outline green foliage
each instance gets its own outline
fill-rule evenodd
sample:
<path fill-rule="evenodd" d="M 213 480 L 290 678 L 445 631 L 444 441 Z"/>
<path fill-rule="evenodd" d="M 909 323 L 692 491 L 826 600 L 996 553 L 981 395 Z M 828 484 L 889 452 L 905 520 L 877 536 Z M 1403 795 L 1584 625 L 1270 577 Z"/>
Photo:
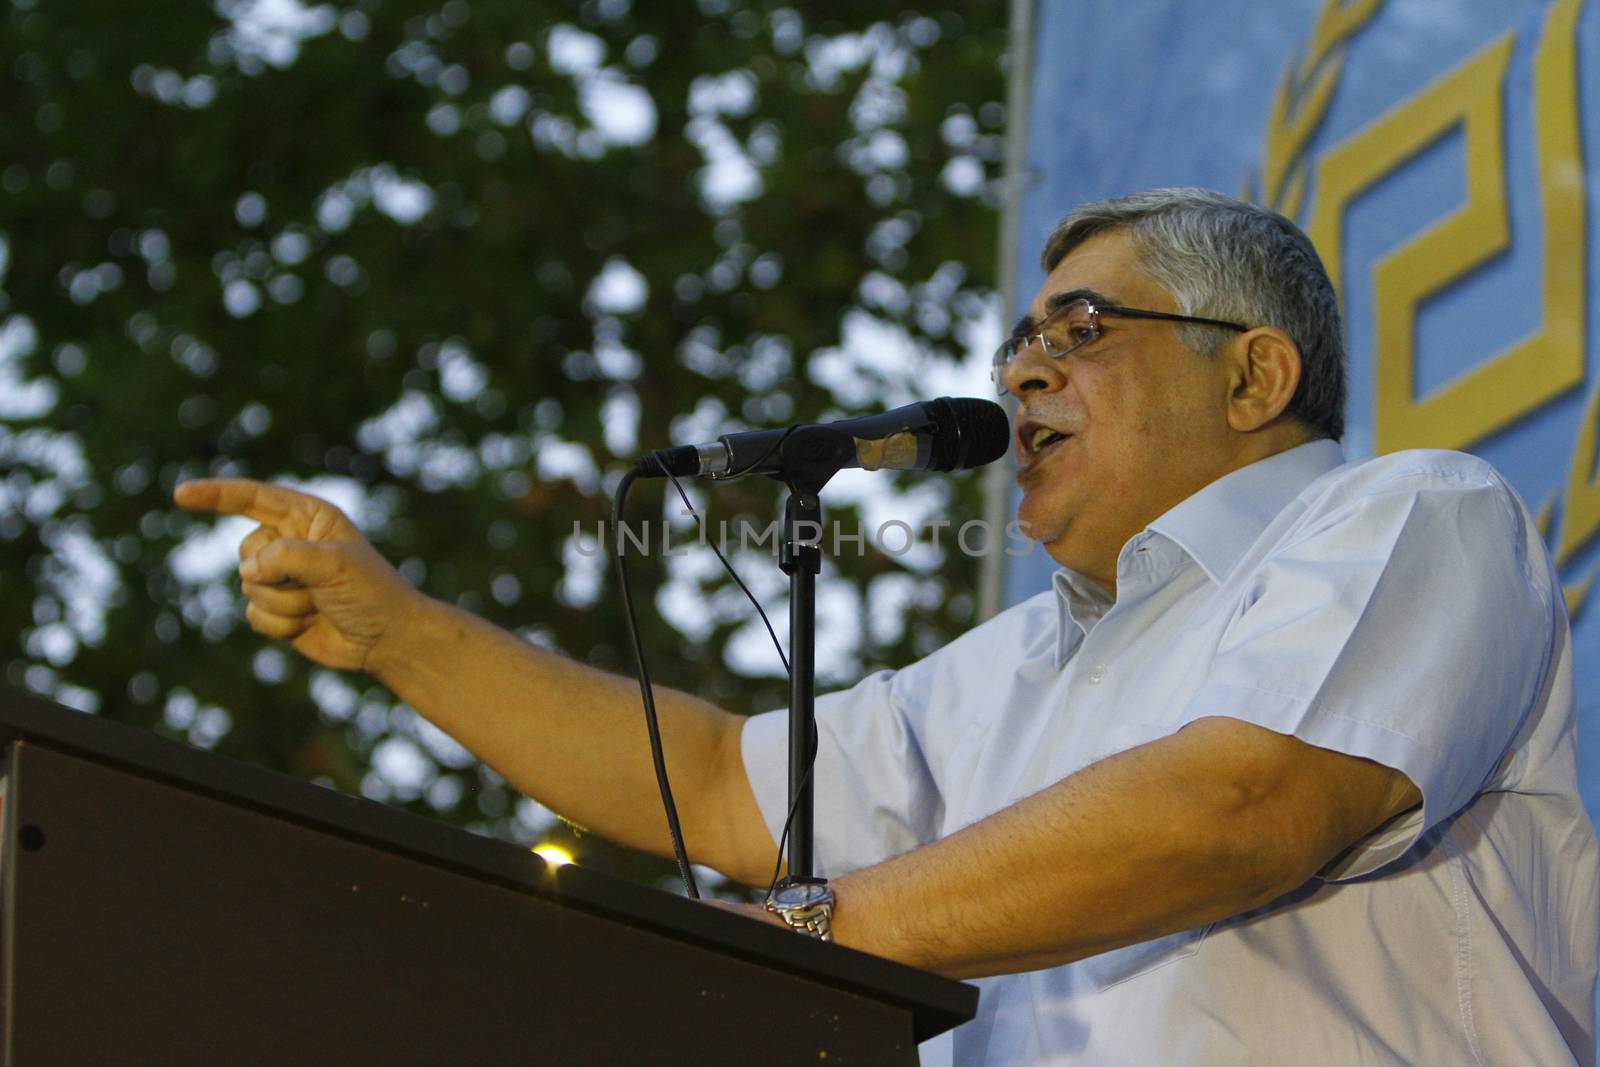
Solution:
<path fill-rule="evenodd" d="M 215 7 L 9 0 L 0 37 L 0 236 L 0 658 L 6 681 L 283 771 L 372 795 L 513 840 L 528 840 L 541 816 L 366 678 L 323 673 L 250 632 L 211 527 L 174 511 L 168 497 L 177 480 L 208 473 L 310 481 L 342 495 L 377 545 L 423 588 L 589 663 L 629 670 L 610 576 L 573 548 L 573 524 L 601 521 L 616 477 L 638 451 L 739 428 L 836 417 L 931 395 L 925 384 L 964 356 L 961 328 L 993 313 L 1003 4 L 808 3 L 803 10 L 732 0 L 631 4 L 626 0 L 362 0 L 340 8 L 219 0 Z M 703 555 L 633 565 L 655 677 L 745 711 L 783 704 L 775 654 L 761 665 L 747 604 Z M 947 550 L 916 561 L 871 552 L 830 562 L 824 599 L 857 617 L 859 640 L 835 659 L 835 677 L 914 659 L 971 623 L 978 560 Z M 749 479 L 699 494 L 713 521 L 766 523 L 778 513 L 779 487 Z M 979 514 L 977 479 L 924 488 L 955 516 Z M 666 869 L 584 841 L 584 860 L 653 879 Z M 741 568 L 782 616 L 781 588 L 764 553 L 744 554 Z M 829 517 L 853 527 L 863 500 L 829 503 Z M 710 625 L 685 622 L 683 600 L 708 606 Z M 664 507 L 654 487 L 635 495 L 640 515 Z M 889 340 L 883 353 L 861 353 L 863 336 Z"/>

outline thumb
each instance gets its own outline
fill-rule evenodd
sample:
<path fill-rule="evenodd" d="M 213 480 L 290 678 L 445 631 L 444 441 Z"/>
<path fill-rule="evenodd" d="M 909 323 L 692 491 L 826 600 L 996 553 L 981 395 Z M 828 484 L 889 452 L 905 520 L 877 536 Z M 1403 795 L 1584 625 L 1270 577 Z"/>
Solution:
<path fill-rule="evenodd" d="M 245 580 L 264 585 L 294 584 L 305 586 L 314 586 L 326 583 L 336 576 L 340 568 L 342 554 L 336 546 L 325 543 L 291 539 L 279 539 L 271 542 L 253 555 L 241 562 L 240 573 Z"/>

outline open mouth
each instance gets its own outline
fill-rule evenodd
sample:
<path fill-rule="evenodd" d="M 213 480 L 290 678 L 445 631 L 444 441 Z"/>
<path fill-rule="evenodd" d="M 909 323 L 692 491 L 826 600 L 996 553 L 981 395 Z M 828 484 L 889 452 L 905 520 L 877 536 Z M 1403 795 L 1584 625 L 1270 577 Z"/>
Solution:
<path fill-rule="evenodd" d="M 1018 427 L 1019 457 L 1024 466 L 1029 465 L 1052 451 L 1065 441 L 1071 439 L 1072 435 L 1047 426 L 1029 421 Z"/>
<path fill-rule="evenodd" d="M 1030 450 L 1036 453 L 1041 452 L 1057 442 L 1067 439 L 1068 435 L 1059 432 L 1046 427 L 1042 427 L 1035 430 L 1029 442 Z"/>

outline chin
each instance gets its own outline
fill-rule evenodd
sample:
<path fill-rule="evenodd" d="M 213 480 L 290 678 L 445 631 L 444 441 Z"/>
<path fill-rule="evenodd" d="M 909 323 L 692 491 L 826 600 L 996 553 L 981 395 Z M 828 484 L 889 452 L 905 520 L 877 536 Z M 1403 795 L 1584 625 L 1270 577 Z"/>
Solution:
<path fill-rule="evenodd" d="M 1016 517 L 1027 537 L 1047 547 L 1061 538 L 1070 524 L 1070 516 L 1062 502 L 1041 499 L 1047 492 L 1046 487 L 1041 486 L 1025 492 L 1017 510 Z"/>

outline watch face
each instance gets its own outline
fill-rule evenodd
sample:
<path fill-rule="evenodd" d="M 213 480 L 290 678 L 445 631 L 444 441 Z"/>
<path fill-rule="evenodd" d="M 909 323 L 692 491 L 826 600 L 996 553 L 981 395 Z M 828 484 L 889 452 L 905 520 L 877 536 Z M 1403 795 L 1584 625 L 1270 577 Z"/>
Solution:
<path fill-rule="evenodd" d="M 781 907 L 808 907 L 831 902 L 833 898 L 832 890 L 826 884 L 802 883 L 782 887 L 776 891 L 773 897 L 774 903 Z"/>

